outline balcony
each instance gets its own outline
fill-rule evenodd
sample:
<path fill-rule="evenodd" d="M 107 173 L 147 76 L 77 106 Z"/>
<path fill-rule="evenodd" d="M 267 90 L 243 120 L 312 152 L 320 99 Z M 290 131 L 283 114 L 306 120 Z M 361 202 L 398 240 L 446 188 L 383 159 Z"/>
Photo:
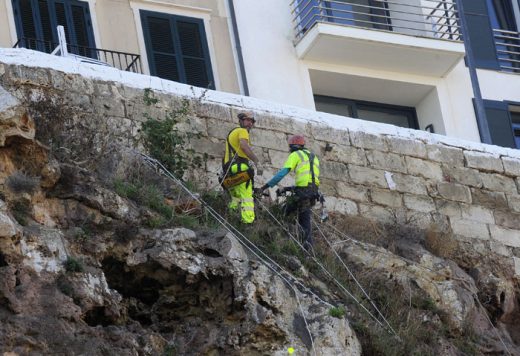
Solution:
<path fill-rule="evenodd" d="M 365 67 L 371 69 L 382 69 L 388 71 L 441 77 L 447 74 L 464 56 L 464 47 L 457 18 L 457 11 L 453 0 L 353 0 L 339 1 L 317 0 L 294 0 L 292 4 L 293 19 L 296 36 L 296 50 L 300 59 L 323 63 Z"/>
<path fill-rule="evenodd" d="M 515 73 L 520 73 L 520 33 L 512 31 L 496 29 L 493 29 L 496 50 L 500 68 L 503 71 Z"/>
<path fill-rule="evenodd" d="M 139 55 L 135 54 L 95 48 L 68 44 L 65 43 L 67 50 L 67 56 L 72 57 L 82 62 L 92 63 L 100 65 L 104 65 L 114 67 L 126 71 L 138 73 L 142 73 L 141 60 Z M 17 48 L 24 48 L 31 49 L 47 53 L 54 53 L 59 44 L 54 42 L 38 40 L 33 38 L 20 38 L 17 43 L 12 47 Z"/>

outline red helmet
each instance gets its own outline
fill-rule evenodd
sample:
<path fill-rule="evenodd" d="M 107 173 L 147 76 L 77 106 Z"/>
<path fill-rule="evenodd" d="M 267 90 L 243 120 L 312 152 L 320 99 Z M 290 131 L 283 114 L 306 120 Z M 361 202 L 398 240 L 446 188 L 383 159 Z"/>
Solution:
<path fill-rule="evenodd" d="M 300 135 L 293 135 L 289 137 L 288 142 L 289 145 L 299 145 L 304 146 L 305 144 L 305 140 L 304 136 Z"/>

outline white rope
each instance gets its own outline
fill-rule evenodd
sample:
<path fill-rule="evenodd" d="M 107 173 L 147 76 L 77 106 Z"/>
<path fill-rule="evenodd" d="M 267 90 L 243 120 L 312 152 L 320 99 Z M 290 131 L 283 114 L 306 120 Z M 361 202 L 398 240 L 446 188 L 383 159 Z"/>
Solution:
<path fill-rule="evenodd" d="M 503 346 L 509 355 L 512 355 L 496 327 L 492 322 L 487 313 L 487 311 L 480 301 L 479 297 L 476 293 L 472 292 L 473 296 L 476 300 L 481 308 L 484 309 L 484 313 L 487 320 L 497 336 Z M 338 235 L 344 239 L 337 243 L 341 243 L 351 241 L 359 245 L 359 242 L 349 236 L 336 228 L 335 226 L 330 223 L 327 223 L 327 226 L 333 229 Z M 435 273 L 435 271 L 426 267 L 422 266 L 420 267 L 424 269 Z M 410 263 L 415 263 L 408 259 L 401 257 Z M 466 289 L 471 292 L 471 290 L 467 285 Z M 379 254 L 381 252 L 375 251 Z M 318 215 L 314 212 L 315 216 Z"/>
<path fill-rule="evenodd" d="M 367 314 L 383 328 L 385 329 L 385 327 L 378 318 L 375 317 L 355 296 L 324 267 L 313 255 L 306 251 L 304 247 L 285 227 L 269 210 L 261 201 L 257 200 L 262 207 L 272 218 L 302 250 L 306 252 L 310 256 L 314 263 L 316 263 L 327 276 L 332 279 L 335 284 L 349 297 L 353 299 Z M 397 334 L 391 329 L 391 330 L 397 337 Z"/>
<path fill-rule="evenodd" d="M 359 288 L 365 296 L 369 301 L 373 307 L 385 322 L 390 330 L 396 335 L 397 334 L 388 321 L 377 306 L 361 284 L 350 269 L 344 262 L 336 251 L 331 244 L 317 223 L 313 221 L 314 224 L 317 228 L 323 238 L 338 260 L 342 265 L 355 282 Z M 313 214 L 317 214 L 314 211 Z"/>
<path fill-rule="evenodd" d="M 139 152 L 137 152 L 145 161 L 147 163 L 156 168 L 160 169 L 164 175 L 172 180 L 194 199 L 200 203 L 210 214 L 218 222 L 225 228 L 236 236 L 238 241 L 248 250 L 267 266 L 271 270 L 283 280 L 290 288 L 294 292 L 300 312 L 304 321 L 308 334 L 310 338 L 313 352 L 315 356 L 317 356 L 314 340 L 299 297 L 296 289 L 289 280 L 273 267 L 272 264 L 276 265 L 281 271 L 287 274 L 295 281 L 306 290 L 309 290 L 299 282 L 289 272 L 285 270 L 257 247 L 238 230 L 221 216 L 209 205 L 197 195 L 193 193 L 176 177 L 170 172 L 158 161 L 150 157 Z M 312 295 L 322 302 L 332 308 L 332 305 L 324 301 L 313 293 L 311 292 Z M 273 263 L 269 263 L 256 252 L 255 249 L 257 250 Z M 243 240 L 248 241 L 247 245 Z M 248 246 L 249 243 L 253 247 Z M 240 239 L 237 235 L 241 237 Z"/>

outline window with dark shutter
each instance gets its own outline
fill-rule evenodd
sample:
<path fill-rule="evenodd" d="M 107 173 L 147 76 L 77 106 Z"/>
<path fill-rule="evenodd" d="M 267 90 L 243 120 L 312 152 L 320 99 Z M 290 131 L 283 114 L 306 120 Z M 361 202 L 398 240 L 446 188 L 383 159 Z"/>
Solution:
<path fill-rule="evenodd" d="M 58 44 L 57 31 L 56 27 L 60 25 L 64 26 L 66 38 L 71 52 L 91 57 L 95 56 L 95 52 L 86 47 L 95 48 L 94 36 L 87 2 L 72 0 L 12 0 L 18 37 L 20 41 L 21 46 L 50 53 Z"/>
<path fill-rule="evenodd" d="M 200 87 L 215 89 L 208 47 L 203 21 L 199 19 L 146 11 L 141 11 L 141 17 L 151 75 Z"/>
<path fill-rule="evenodd" d="M 513 130 L 511 116 L 508 103 L 501 101 L 484 100 L 484 104 L 487 120 L 492 142 L 492 144 L 507 147 L 515 148 L 516 146 L 513 134 Z"/>

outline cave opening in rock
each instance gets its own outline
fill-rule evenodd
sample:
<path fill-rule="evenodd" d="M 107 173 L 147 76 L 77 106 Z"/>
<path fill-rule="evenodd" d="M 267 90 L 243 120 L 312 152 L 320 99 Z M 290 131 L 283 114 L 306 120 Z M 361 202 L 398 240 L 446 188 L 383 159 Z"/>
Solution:
<path fill-rule="evenodd" d="M 6 260 L 5 256 L 1 251 L 0 254 L 0 267 L 5 267 L 9 265 Z"/>

